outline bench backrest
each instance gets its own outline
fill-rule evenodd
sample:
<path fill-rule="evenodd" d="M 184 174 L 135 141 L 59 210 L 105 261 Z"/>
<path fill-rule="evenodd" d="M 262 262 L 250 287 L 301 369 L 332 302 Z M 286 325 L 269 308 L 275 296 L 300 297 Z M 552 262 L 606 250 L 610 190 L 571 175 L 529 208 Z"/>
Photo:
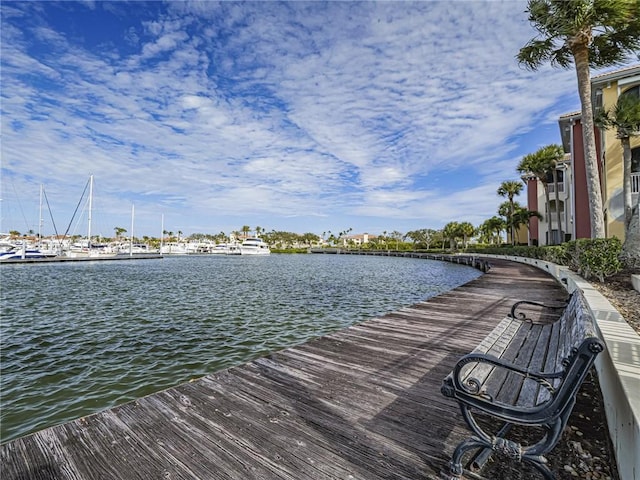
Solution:
<path fill-rule="evenodd" d="M 549 408 L 558 408 L 565 404 L 568 398 L 574 398 L 594 362 L 597 355 L 604 350 L 604 344 L 599 337 L 594 317 L 588 307 L 582 291 L 577 289 L 572 295 L 569 302 L 561 317 L 553 326 L 557 331 L 549 345 L 546 363 L 542 372 L 562 374 L 560 378 L 554 379 L 550 382 L 555 391 Z M 536 404 L 542 404 L 549 401 L 552 395 L 545 389 L 540 389 Z"/>
<path fill-rule="evenodd" d="M 576 290 L 571 296 L 567 306 L 558 320 L 548 325 L 542 326 L 537 345 L 527 367 L 531 371 L 538 372 L 545 378 L 541 381 L 530 378 L 523 379 L 515 405 L 529 410 L 530 420 L 556 418 L 571 410 L 575 402 L 575 396 L 594 362 L 597 355 L 604 350 L 604 344 L 598 336 L 595 320 L 588 307 L 582 291 Z"/>

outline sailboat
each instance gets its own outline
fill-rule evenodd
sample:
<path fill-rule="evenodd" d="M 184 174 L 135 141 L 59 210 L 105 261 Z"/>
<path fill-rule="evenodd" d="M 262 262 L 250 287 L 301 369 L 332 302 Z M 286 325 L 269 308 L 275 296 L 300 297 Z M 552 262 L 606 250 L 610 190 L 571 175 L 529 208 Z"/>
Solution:
<path fill-rule="evenodd" d="M 91 244 L 92 233 L 91 229 L 92 225 L 93 193 L 94 176 L 91 174 L 89 181 L 88 219 L 88 224 L 87 237 L 86 241 L 82 241 L 71 245 L 69 249 L 65 252 L 65 256 L 73 258 L 84 257 L 101 257 L 101 258 L 118 255 L 108 245 L 102 244 Z"/>
<path fill-rule="evenodd" d="M 42 232 L 43 218 L 42 213 L 44 188 L 41 184 L 40 189 L 39 222 L 37 240 L 37 244 L 29 243 L 25 240 L 12 241 L 10 237 L 0 241 L 0 262 L 11 260 L 27 260 L 51 258 L 58 256 L 58 252 L 51 249 L 51 246 L 47 249 L 43 249 L 42 240 Z"/>

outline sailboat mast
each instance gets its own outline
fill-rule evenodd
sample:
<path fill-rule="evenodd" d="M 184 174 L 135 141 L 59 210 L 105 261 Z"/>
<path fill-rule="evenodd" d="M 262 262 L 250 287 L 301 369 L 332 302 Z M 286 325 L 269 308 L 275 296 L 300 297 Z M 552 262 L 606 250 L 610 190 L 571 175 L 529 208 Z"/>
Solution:
<path fill-rule="evenodd" d="M 93 181 L 94 177 L 91 174 L 90 179 L 89 199 L 88 216 L 88 232 L 87 237 L 88 235 L 87 245 L 90 253 L 91 243 L 91 235 L 92 213 L 93 190 Z"/>
<path fill-rule="evenodd" d="M 161 256 L 162 254 L 163 245 L 164 229 L 164 214 L 161 214 L 161 228 L 160 243 L 160 247 L 159 252 Z"/>
<path fill-rule="evenodd" d="M 40 248 L 42 243 L 42 239 L 43 217 L 42 213 L 43 203 L 43 190 L 44 188 L 42 183 L 40 186 L 39 209 L 39 214 L 38 237 L 38 248 Z"/>
<path fill-rule="evenodd" d="M 130 244 L 130 256 L 132 256 L 133 252 L 133 246 L 134 226 L 134 205 L 132 205 L 131 216 L 131 225 Z"/>

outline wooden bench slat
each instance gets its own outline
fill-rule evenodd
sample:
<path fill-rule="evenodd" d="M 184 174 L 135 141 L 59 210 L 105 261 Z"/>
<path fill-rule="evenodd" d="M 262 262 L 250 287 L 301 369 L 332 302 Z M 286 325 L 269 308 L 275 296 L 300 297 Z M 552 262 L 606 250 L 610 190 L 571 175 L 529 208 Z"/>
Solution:
<path fill-rule="evenodd" d="M 506 316 L 483 340 L 476 348 L 473 352 L 492 355 L 498 358 L 502 357 L 504 353 L 510 345 L 520 326 L 520 322 Z M 463 373 L 464 382 L 466 382 L 472 379 L 480 384 L 484 384 L 494 371 L 494 367 L 485 363 L 470 363 L 465 369 Z"/>
<path fill-rule="evenodd" d="M 532 362 L 535 355 L 536 348 L 539 344 L 543 329 L 543 325 L 529 324 L 523 323 L 519 331 L 526 334 L 513 359 L 506 358 L 516 364 L 529 369 L 533 369 Z M 515 372 L 510 372 L 504 369 L 500 370 L 504 372 L 505 379 L 495 399 L 501 402 L 514 405 L 520 400 L 525 379 L 522 375 Z"/>
<path fill-rule="evenodd" d="M 553 371 L 556 369 L 547 370 L 548 366 L 555 363 L 555 357 L 557 353 L 557 339 L 559 327 L 559 323 L 552 324 L 543 326 L 530 364 L 530 368 L 535 371 L 545 372 L 546 371 Z M 532 379 L 526 379 L 523 385 L 521 393 L 515 404 L 520 407 L 537 405 L 548 398 L 548 390 L 540 387 L 540 384 Z"/>

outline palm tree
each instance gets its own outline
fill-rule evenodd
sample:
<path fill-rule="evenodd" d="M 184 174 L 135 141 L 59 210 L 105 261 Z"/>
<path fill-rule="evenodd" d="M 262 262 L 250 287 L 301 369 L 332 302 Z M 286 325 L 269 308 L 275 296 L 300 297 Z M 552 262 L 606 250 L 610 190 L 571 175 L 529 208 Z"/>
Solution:
<path fill-rule="evenodd" d="M 515 242 L 513 228 L 514 200 L 514 196 L 519 195 L 523 188 L 523 183 L 520 181 L 504 181 L 498 189 L 497 192 L 498 196 L 507 197 L 510 205 L 509 220 L 512 245 L 516 243 Z"/>
<path fill-rule="evenodd" d="M 459 224 L 459 231 L 463 237 L 463 250 L 464 248 L 466 251 L 468 239 L 475 234 L 476 230 L 474 226 L 469 222 L 463 222 Z"/>
<path fill-rule="evenodd" d="M 512 206 L 510 202 L 506 201 L 499 205 L 497 212 L 499 216 L 504 217 L 503 223 L 504 221 L 505 229 L 508 235 L 512 231 L 511 210 Z"/>
<path fill-rule="evenodd" d="M 445 238 L 449 239 L 450 247 L 452 251 L 455 249 L 457 242 L 457 238 L 461 236 L 460 229 L 460 224 L 457 222 L 449 222 L 444 226 L 443 231 L 443 242 Z"/>
<path fill-rule="evenodd" d="M 577 75 L 578 90 L 581 103 L 581 118 L 588 190 L 590 205 L 591 237 L 596 238 L 605 238 L 603 203 L 597 159 L 591 93 L 590 67 L 599 68 L 620 64 L 640 48 L 640 2 L 631 0 L 529 0 L 527 10 L 530 22 L 538 32 L 539 36 L 531 40 L 519 51 L 517 58 L 520 64 L 534 71 L 548 60 L 552 66 L 567 68 L 574 62 Z"/>
<path fill-rule="evenodd" d="M 390 235 L 392 239 L 394 239 L 396 242 L 396 250 L 399 250 L 399 241 L 402 239 L 403 235 L 402 233 L 396 230 L 394 230 Z"/>
<path fill-rule="evenodd" d="M 116 236 L 116 237 L 117 242 L 122 234 L 127 232 L 128 231 L 124 228 L 120 227 L 114 227 L 114 229 Z"/>
<path fill-rule="evenodd" d="M 248 237 L 248 233 L 251 231 L 251 227 L 247 225 L 244 225 L 241 230 L 245 238 Z"/>
<path fill-rule="evenodd" d="M 640 194 L 634 206 L 633 202 L 631 180 L 632 155 L 630 141 L 630 136 L 637 136 L 640 131 L 640 98 L 635 94 L 623 94 L 618 99 L 617 104 L 608 111 L 601 111 L 594 120 L 599 127 L 607 129 L 616 128 L 616 137 L 620 140 L 623 151 L 623 190 L 625 239 L 622 249 L 621 259 L 626 266 L 633 267 L 640 262 L 640 229 L 637 221 L 632 224 L 632 220 L 639 215 Z"/>
<path fill-rule="evenodd" d="M 555 200 L 555 207 L 559 238 L 559 243 L 563 243 L 562 226 L 560 206 L 558 182 L 558 172 L 557 167 L 565 157 L 563 148 L 559 145 L 555 144 L 543 147 L 542 151 L 544 156 L 545 156 L 551 172 L 551 176 L 554 184 Z"/>
<path fill-rule="evenodd" d="M 564 157 L 564 152 L 562 147 L 556 144 L 552 144 L 541 148 L 537 151 L 531 154 L 524 156 L 517 168 L 520 173 L 536 177 L 542 184 L 544 189 L 547 215 L 548 215 L 549 235 L 550 244 L 555 244 L 555 238 L 551 234 L 553 228 L 550 212 L 551 212 L 549 194 L 549 177 L 551 176 L 555 181 L 555 203 L 558 226 L 558 232 L 562 232 L 561 218 L 559 207 L 559 194 L 558 190 L 556 166 Z"/>
<path fill-rule="evenodd" d="M 535 218 L 542 219 L 542 215 L 537 211 L 533 211 L 518 205 L 515 210 L 513 218 L 514 227 L 518 232 L 520 225 L 526 225 L 527 229 L 529 232 L 528 236 L 530 240 L 530 223 L 531 218 Z"/>
<path fill-rule="evenodd" d="M 493 216 L 482 224 L 481 228 L 487 232 L 496 233 L 495 237 L 496 241 L 495 243 L 500 244 L 500 240 L 501 232 L 507 228 L 505 221 L 501 218 L 497 216 Z"/>

